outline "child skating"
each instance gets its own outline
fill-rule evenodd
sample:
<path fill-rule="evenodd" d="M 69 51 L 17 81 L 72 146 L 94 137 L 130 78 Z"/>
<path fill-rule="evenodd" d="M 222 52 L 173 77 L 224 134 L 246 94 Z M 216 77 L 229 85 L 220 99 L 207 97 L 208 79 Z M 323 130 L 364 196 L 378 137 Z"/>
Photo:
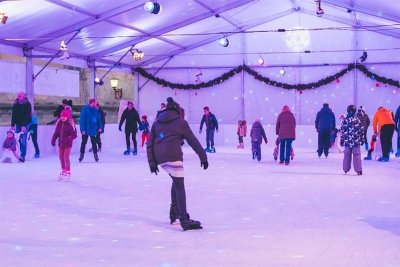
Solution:
<path fill-rule="evenodd" d="M 145 115 L 144 115 L 140 118 L 142 118 L 141 125 L 140 123 L 139 130 L 142 131 L 141 141 L 141 146 L 143 149 L 145 142 L 146 144 L 150 135 L 149 124 L 147 120 L 147 116 Z"/>
<path fill-rule="evenodd" d="M 166 109 L 159 112 L 157 116 L 157 120 L 152 125 L 149 139 L 147 145 L 147 156 L 151 173 L 158 174 L 158 164 L 171 176 L 172 180 L 171 196 L 170 219 L 171 224 L 178 218 L 184 231 L 189 230 L 202 229 L 201 222 L 190 219 L 186 206 L 186 196 L 184 182 L 183 153 L 181 147 L 182 140 L 185 139 L 199 157 L 200 161 L 200 166 L 207 170 L 208 166 L 207 156 L 200 143 L 194 135 L 186 121 L 180 117 L 180 105 L 168 96 Z"/>
<path fill-rule="evenodd" d="M 252 146 L 252 155 L 253 161 L 257 156 L 257 160 L 260 161 L 261 159 L 261 145 L 264 138 L 265 144 L 267 144 L 268 143 L 266 135 L 263 127 L 259 119 L 256 119 L 252 126 L 250 134 Z"/>
<path fill-rule="evenodd" d="M 56 128 L 51 141 L 52 146 L 55 146 L 56 139 L 58 139 L 59 155 L 62 170 L 58 178 L 58 181 L 64 181 L 69 182 L 71 174 L 70 163 L 70 158 L 69 158 L 73 142 L 73 141 L 77 136 L 75 125 L 73 121 L 70 117 L 70 110 L 64 110 L 61 112 L 60 119 L 56 123 Z"/>
<path fill-rule="evenodd" d="M 4 142 L 3 143 L 3 148 L 2 146 L 3 151 L 4 151 L 8 150 L 12 152 L 15 158 L 20 162 L 24 162 L 23 158 L 18 155 L 17 148 L 17 141 L 15 137 L 15 133 L 13 131 L 9 130 L 7 133 L 7 136 Z"/>
<path fill-rule="evenodd" d="M 238 121 L 237 136 L 238 134 L 239 145 L 236 147 L 239 148 L 244 149 L 243 137 L 245 137 L 247 133 L 247 125 L 245 120 L 243 119 Z"/>

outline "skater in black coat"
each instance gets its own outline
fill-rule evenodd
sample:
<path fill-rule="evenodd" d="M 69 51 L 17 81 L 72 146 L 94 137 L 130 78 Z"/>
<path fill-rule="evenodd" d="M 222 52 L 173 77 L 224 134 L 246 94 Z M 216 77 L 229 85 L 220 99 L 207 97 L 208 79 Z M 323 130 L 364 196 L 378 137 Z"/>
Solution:
<path fill-rule="evenodd" d="M 202 229 L 200 222 L 190 219 L 186 209 L 186 198 L 184 182 L 183 153 L 181 147 L 182 140 L 185 139 L 199 157 L 201 162 L 200 166 L 204 168 L 204 170 L 208 168 L 207 156 L 201 145 L 189 127 L 188 122 L 180 117 L 180 106 L 169 96 L 166 109 L 160 112 L 157 117 L 157 121 L 152 125 L 149 139 L 147 143 L 147 156 L 151 172 L 157 174 L 159 165 L 171 176 L 172 180 L 170 216 L 171 224 L 178 218 L 181 225 L 184 230 L 198 229 Z"/>
<path fill-rule="evenodd" d="M 130 101 L 128 101 L 128 106 L 123 112 L 119 125 L 119 131 L 122 131 L 122 125 L 125 121 L 125 129 L 126 145 L 127 149 L 124 153 L 125 155 L 129 155 L 130 153 L 130 136 L 132 133 L 132 138 L 134 149 L 132 153 L 133 155 L 137 155 L 137 145 L 136 134 L 138 131 L 138 127 L 141 123 L 139 115 L 137 111 L 133 106 L 133 103 Z"/>

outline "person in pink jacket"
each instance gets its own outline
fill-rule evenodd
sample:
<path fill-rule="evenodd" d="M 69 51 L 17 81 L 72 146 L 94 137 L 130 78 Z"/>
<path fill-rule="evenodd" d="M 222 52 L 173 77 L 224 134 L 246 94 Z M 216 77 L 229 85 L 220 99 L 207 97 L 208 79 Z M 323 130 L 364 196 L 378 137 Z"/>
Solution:
<path fill-rule="evenodd" d="M 295 118 L 289 107 L 285 105 L 282 110 L 277 119 L 276 128 L 276 133 L 280 140 L 280 159 L 279 163 L 282 164 L 285 162 L 285 165 L 289 165 L 290 161 L 290 157 L 291 145 L 294 140 L 296 136 L 295 133 L 296 123 Z"/>

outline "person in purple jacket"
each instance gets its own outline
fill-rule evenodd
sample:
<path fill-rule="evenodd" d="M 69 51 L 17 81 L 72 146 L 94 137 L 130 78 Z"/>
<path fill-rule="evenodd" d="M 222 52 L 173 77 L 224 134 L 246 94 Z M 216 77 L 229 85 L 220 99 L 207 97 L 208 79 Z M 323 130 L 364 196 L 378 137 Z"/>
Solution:
<path fill-rule="evenodd" d="M 289 106 L 285 105 L 282 109 L 282 112 L 278 116 L 276 126 L 276 133 L 280 140 L 280 159 L 279 164 L 283 164 L 285 161 L 285 165 L 289 165 L 290 161 L 290 155 L 292 142 L 294 141 L 296 136 L 295 133 L 296 123 L 294 115 L 291 112 Z"/>
<path fill-rule="evenodd" d="M 7 136 L 3 144 L 3 152 L 4 150 L 8 150 L 12 151 L 16 159 L 17 159 L 21 162 L 23 162 L 23 159 L 18 155 L 16 147 L 17 143 L 17 141 L 14 135 L 14 132 L 10 130 L 7 132 Z"/>
<path fill-rule="evenodd" d="M 171 176 L 172 180 L 171 196 L 170 217 L 171 224 L 179 218 L 181 227 L 185 230 L 203 229 L 199 221 L 191 220 L 187 212 L 186 203 L 186 198 L 184 182 L 183 153 L 181 147 L 181 142 L 185 139 L 199 157 L 201 162 L 200 166 L 206 170 L 208 166 L 207 156 L 200 143 L 191 130 L 187 122 L 180 117 L 180 106 L 169 96 L 167 102 L 166 109 L 158 113 L 157 119 L 152 125 L 149 138 L 147 144 L 147 156 L 151 173 L 158 174 L 158 164 Z"/>
<path fill-rule="evenodd" d="M 259 119 L 256 119 L 252 126 L 250 133 L 251 140 L 252 146 L 252 153 L 253 161 L 257 156 L 257 160 L 260 161 L 261 159 L 261 148 L 262 140 L 264 139 L 266 145 L 268 143 L 266 135 L 263 127 Z"/>
<path fill-rule="evenodd" d="M 56 128 L 51 141 L 52 146 L 55 146 L 56 139 L 58 139 L 59 155 L 62 170 L 59 176 L 58 181 L 69 181 L 71 175 L 70 164 L 70 158 L 69 158 L 72 146 L 73 141 L 77 136 L 76 130 L 74 122 L 70 117 L 70 110 L 64 110 L 61 112 L 60 119 L 56 123 Z"/>

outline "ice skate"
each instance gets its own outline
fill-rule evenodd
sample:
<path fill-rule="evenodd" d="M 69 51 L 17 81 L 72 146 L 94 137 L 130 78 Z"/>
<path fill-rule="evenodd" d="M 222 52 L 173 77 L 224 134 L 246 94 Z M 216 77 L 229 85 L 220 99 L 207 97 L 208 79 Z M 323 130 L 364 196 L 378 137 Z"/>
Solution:
<path fill-rule="evenodd" d="M 85 155 L 81 153 L 79 158 L 79 162 L 81 162 L 83 160 L 84 156 Z"/>
<path fill-rule="evenodd" d="M 199 221 L 191 220 L 188 213 L 185 214 L 180 216 L 179 221 L 180 219 L 180 224 L 184 231 L 190 230 L 194 230 L 203 229 L 200 222 Z"/>
<path fill-rule="evenodd" d="M 129 155 L 130 153 L 130 149 L 126 149 L 128 150 L 124 151 L 124 155 Z"/>
<path fill-rule="evenodd" d="M 372 160 L 372 158 L 370 154 L 369 156 L 365 157 L 364 156 L 364 160 Z"/>
<path fill-rule="evenodd" d="M 97 163 L 99 160 L 98 154 L 96 153 L 94 153 L 94 158 Z"/>
<path fill-rule="evenodd" d="M 209 147 L 208 147 L 204 149 L 204 151 L 210 153 L 210 151 L 211 151 Z"/>
<path fill-rule="evenodd" d="M 70 180 L 71 172 L 69 171 L 65 171 L 64 180 L 62 181 L 67 182 L 71 181 Z"/>
<path fill-rule="evenodd" d="M 388 162 L 389 160 L 389 158 L 382 157 L 377 160 L 380 162 Z"/>
<path fill-rule="evenodd" d="M 91 148 L 90 147 L 89 152 L 93 152 L 93 149 Z"/>
<path fill-rule="evenodd" d="M 241 148 L 241 143 L 239 143 L 237 147 L 237 148 Z"/>
<path fill-rule="evenodd" d="M 400 147 L 395 154 L 396 157 L 400 157 Z"/>
<path fill-rule="evenodd" d="M 252 153 L 252 159 L 254 160 L 256 157 L 257 156 L 257 152 L 256 151 Z"/>
<path fill-rule="evenodd" d="M 211 147 L 210 151 L 208 152 L 212 153 L 216 153 L 216 151 L 214 147 Z"/>
<path fill-rule="evenodd" d="M 34 156 L 34 158 L 39 158 L 40 156 L 40 154 L 39 153 L 35 153 Z"/>
<path fill-rule="evenodd" d="M 357 171 L 357 175 L 362 175 L 362 171 L 358 172 Z"/>
<path fill-rule="evenodd" d="M 177 218 L 178 220 L 179 213 L 178 208 L 176 203 L 174 203 L 170 205 L 170 211 L 169 216 L 170 220 L 170 224 L 173 224 L 176 220 Z"/>
<path fill-rule="evenodd" d="M 274 157 L 274 160 L 277 161 L 277 157 Z"/>
<path fill-rule="evenodd" d="M 244 149 L 244 143 L 241 143 L 241 149 Z"/>
<path fill-rule="evenodd" d="M 66 173 L 66 170 L 62 170 L 62 171 L 59 175 L 57 181 L 63 181 L 65 177 Z"/>
<path fill-rule="evenodd" d="M 133 152 L 132 150 L 132 155 L 137 155 L 137 148 L 134 148 Z"/>

